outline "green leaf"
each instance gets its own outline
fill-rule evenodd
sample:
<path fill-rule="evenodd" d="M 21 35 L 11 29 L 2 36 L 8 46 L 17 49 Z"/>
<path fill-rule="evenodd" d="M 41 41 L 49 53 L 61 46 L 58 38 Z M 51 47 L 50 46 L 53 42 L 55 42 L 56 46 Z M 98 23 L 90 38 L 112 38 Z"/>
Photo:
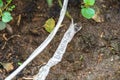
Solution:
<path fill-rule="evenodd" d="M 53 3 L 53 0 L 47 0 L 48 6 L 51 7 Z"/>
<path fill-rule="evenodd" d="M 50 33 L 50 31 L 51 33 L 54 28 L 55 24 L 55 20 L 52 18 L 51 18 L 46 21 L 44 26 L 46 31 Z"/>
<path fill-rule="evenodd" d="M 6 28 L 6 23 L 2 22 L 1 20 L 0 23 L 0 30 L 2 30 Z"/>
<path fill-rule="evenodd" d="M 86 6 L 87 5 L 93 6 L 95 2 L 95 0 L 83 0 Z"/>
<path fill-rule="evenodd" d="M 6 0 L 7 3 L 11 2 L 13 0 Z"/>
<path fill-rule="evenodd" d="M 7 10 L 9 11 L 13 11 L 13 10 L 15 7 L 15 5 L 10 6 Z"/>
<path fill-rule="evenodd" d="M 21 66 L 23 64 L 20 62 L 18 62 L 18 65 Z"/>
<path fill-rule="evenodd" d="M 81 9 L 81 13 L 85 18 L 89 19 L 92 18 L 95 14 L 95 10 L 91 8 L 83 8 Z"/>
<path fill-rule="evenodd" d="M 3 7 L 3 2 L 4 1 L 0 0 L 0 7 Z"/>
<path fill-rule="evenodd" d="M 6 12 L 3 13 L 2 17 L 2 21 L 6 23 L 11 21 L 13 19 L 11 15 L 11 13 L 6 11 Z"/>

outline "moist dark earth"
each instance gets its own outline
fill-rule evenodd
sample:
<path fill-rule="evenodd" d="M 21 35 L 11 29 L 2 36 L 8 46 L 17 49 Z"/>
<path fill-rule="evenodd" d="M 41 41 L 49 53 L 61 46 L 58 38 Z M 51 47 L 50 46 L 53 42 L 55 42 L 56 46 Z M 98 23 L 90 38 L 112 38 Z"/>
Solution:
<path fill-rule="evenodd" d="M 81 23 L 82 25 L 82 30 L 77 33 L 69 44 L 66 51 L 62 61 L 51 69 L 49 75 L 48 75 L 46 80 L 120 80 L 120 0 L 96 0 L 96 2 L 94 8 L 100 11 L 99 12 L 99 13 L 96 20 L 90 19 L 88 20 L 83 17 L 80 13 L 81 5 L 83 4 L 82 0 L 69 0 L 68 10 L 71 15 L 76 23 Z M 13 19 L 5 30 L 0 31 L 0 80 L 3 80 L 19 66 L 18 62 L 24 62 L 29 56 L 46 38 L 49 34 L 44 28 L 45 21 L 51 17 L 55 19 L 56 23 L 59 17 L 60 9 L 61 9 L 57 1 L 58 0 L 54 0 L 53 6 L 52 7 L 48 7 L 46 0 L 13 0 L 13 4 L 17 5 L 15 9 L 12 13 L 13 17 Z M 62 24 L 63 26 L 61 27 L 52 41 L 39 56 L 36 57 L 32 62 L 27 65 L 25 69 L 20 72 L 13 80 L 30 80 L 38 73 L 39 69 L 42 65 L 46 64 L 49 59 L 51 58 L 59 44 L 61 39 L 62 39 L 63 35 L 68 28 L 70 23 L 70 19 L 66 17 L 65 18 Z M 10 63 L 12 64 L 12 68 L 10 69 L 6 69 L 2 64 L 6 64 Z"/>

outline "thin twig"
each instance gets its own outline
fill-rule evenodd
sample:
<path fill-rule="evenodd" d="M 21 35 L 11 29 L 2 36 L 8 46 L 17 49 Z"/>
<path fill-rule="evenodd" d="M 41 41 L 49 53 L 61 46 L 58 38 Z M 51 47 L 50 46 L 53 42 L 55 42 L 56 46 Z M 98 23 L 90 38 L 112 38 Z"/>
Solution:
<path fill-rule="evenodd" d="M 13 35 L 8 38 L 7 38 L 5 34 L 3 34 L 3 39 L 4 37 L 5 41 L 1 49 L 3 50 L 7 44 L 7 42 L 11 39 L 15 37 L 20 37 L 20 35 Z"/>
<path fill-rule="evenodd" d="M 7 3 L 3 8 L 2 11 L 4 11 L 12 1 L 13 0 L 11 0 L 8 2 Z"/>

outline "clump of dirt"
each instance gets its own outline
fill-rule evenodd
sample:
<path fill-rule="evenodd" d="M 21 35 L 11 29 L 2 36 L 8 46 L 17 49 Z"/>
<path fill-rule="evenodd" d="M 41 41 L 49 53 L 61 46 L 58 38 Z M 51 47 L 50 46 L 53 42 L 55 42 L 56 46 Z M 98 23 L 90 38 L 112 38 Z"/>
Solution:
<path fill-rule="evenodd" d="M 61 63 L 60 63 L 52 68 L 46 80 L 107 80 L 105 79 L 112 80 L 119 80 L 120 78 L 120 27 L 119 29 L 120 21 L 120 1 L 118 0 L 108 0 L 110 1 L 97 0 L 95 4 L 95 10 L 97 7 L 100 11 L 100 14 L 98 15 L 103 21 L 98 23 L 93 20 L 92 19 L 88 20 L 82 17 L 80 13 L 80 9 L 82 2 L 81 0 L 70 0 L 69 4 L 68 9 L 71 15 L 77 23 L 82 23 L 83 27 L 81 31 L 77 33 L 69 45 Z M 53 17 L 56 21 L 57 22 L 60 10 L 61 9 L 57 1 L 54 1 L 54 5 L 50 8 L 48 6 L 46 2 L 47 1 L 37 0 L 14 0 L 14 2 L 13 2 L 16 6 L 15 12 L 14 10 L 12 14 L 14 18 L 14 20 L 10 23 L 10 29 L 6 29 L 2 31 L 0 31 L 0 63 L 13 63 L 14 69 L 9 71 L 6 70 L 2 64 L 0 64 L 0 79 L 3 79 L 2 80 L 15 70 L 19 65 L 18 63 L 20 63 L 24 62 L 27 58 L 45 39 L 45 38 L 50 34 L 45 31 L 43 26 L 45 21 L 49 18 Z M 59 30 L 55 37 L 52 41 L 42 53 L 34 60 L 21 72 L 13 79 L 16 80 L 23 80 L 29 78 L 31 78 L 38 73 L 40 67 L 43 65 L 51 58 L 59 44 L 60 41 L 68 27 L 70 22 L 70 21 L 67 17 L 64 19 L 63 26 Z M 12 28 L 12 33 L 8 30 L 11 30 Z"/>

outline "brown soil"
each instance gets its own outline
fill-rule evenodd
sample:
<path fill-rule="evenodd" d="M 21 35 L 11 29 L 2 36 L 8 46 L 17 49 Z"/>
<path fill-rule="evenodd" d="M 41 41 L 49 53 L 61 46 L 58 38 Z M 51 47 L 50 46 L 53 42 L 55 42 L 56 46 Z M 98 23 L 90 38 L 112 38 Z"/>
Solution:
<path fill-rule="evenodd" d="M 96 2 L 95 7 L 99 8 L 100 12 L 99 16 L 103 20 L 105 21 L 101 22 L 96 22 L 92 19 L 88 20 L 82 17 L 80 13 L 80 4 L 82 4 L 81 0 L 70 0 L 68 10 L 74 19 L 77 23 L 82 23 L 83 27 L 81 31 L 77 33 L 71 42 L 68 46 L 67 50 L 61 62 L 57 65 L 52 68 L 46 80 L 120 80 L 120 0 L 96 0 Z M 2 66 L 4 65 L 0 65 L 0 80 L 2 80 L 15 70 L 18 66 L 18 62 L 24 62 L 28 57 L 46 38 L 46 37 L 50 34 L 45 31 L 43 26 L 46 20 L 49 18 L 53 17 L 56 21 L 57 22 L 59 16 L 60 8 L 56 0 L 53 5 L 50 9 L 45 1 L 46 0 L 13 0 L 13 2 L 16 6 L 15 10 L 12 13 L 13 17 L 14 17 L 13 21 L 9 23 L 9 27 L 2 31 L 0 31 L 0 62 L 5 63 L 13 63 L 14 68 L 12 71 L 8 71 Z M 31 78 L 38 73 L 39 68 L 43 65 L 51 58 L 55 51 L 64 33 L 68 27 L 70 23 L 70 20 L 66 17 L 63 22 L 64 26 L 60 28 L 56 36 L 43 52 L 36 58 L 21 72 L 12 80 L 25 80 L 25 78 Z"/>

